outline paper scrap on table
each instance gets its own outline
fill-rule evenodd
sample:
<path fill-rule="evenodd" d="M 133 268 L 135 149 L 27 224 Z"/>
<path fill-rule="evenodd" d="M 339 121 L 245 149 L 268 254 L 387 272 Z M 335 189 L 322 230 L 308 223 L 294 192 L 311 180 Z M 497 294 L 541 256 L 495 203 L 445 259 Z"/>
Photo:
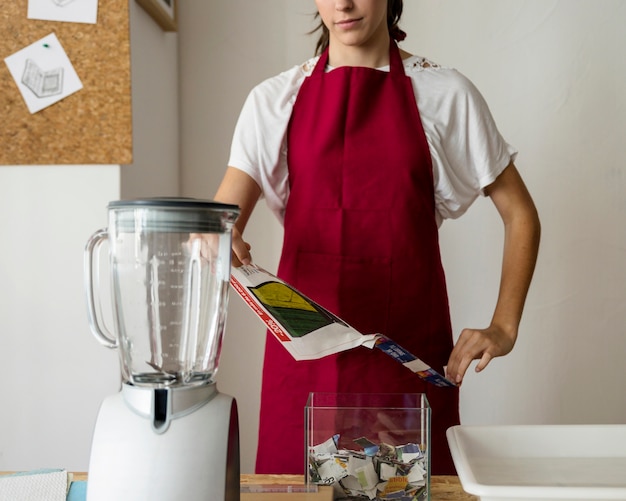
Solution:
<path fill-rule="evenodd" d="M 264 323 L 282 345 L 297 361 L 317 359 L 357 347 L 377 348 L 403 365 L 422 379 L 437 386 L 452 387 L 457 386 L 421 360 L 390 339 L 380 334 L 362 334 L 342 320 L 279 278 L 256 265 L 244 265 L 232 268 L 231 285 L 235 290 Z"/>
<path fill-rule="evenodd" d="M 98 4 L 98 0 L 28 0 L 27 19 L 33 19 L 50 21 L 69 22 L 95 24 L 97 20 Z"/>
<path fill-rule="evenodd" d="M 0 500 L 23 501 L 45 500 L 48 501 L 66 501 L 67 496 L 71 482 L 71 475 L 65 470 L 36 470 L 18 473 L 10 475 L 0 476 Z"/>
<path fill-rule="evenodd" d="M 55 33 L 51 33 L 45 37 L 13 54 L 5 58 L 5 62 L 31 114 L 39 111 L 51 105 L 80 90 L 83 86 Z"/>

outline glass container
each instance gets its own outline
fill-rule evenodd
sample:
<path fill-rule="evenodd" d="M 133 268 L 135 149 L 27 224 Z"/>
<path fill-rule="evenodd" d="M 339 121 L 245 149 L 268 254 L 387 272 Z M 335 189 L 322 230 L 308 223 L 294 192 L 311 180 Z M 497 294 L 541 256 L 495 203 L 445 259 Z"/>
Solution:
<path fill-rule="evenodd" d="M 421 501 L 430 499 L 430 434 L 431 410 L 426 396 L 420 393 L 398 394 L 310 393 L 305 410 L 305 470 L 308 484 L 333 485 L 336 499 L 351 499 Z"/>
<path fill-rule="evenodd" d="M 93 334 L 106 346 L 119 349 L 123 381 L 134 385 L 163 386 L 193 385 L 212 382 L 217 371 L 226 318 L 231 260 L 231 231 L 239 211 L 238 207 L 204 200 L 180 198 L 154 198 L 111 202 L 108 206 L 108 227 L 95 233 L 88 242 L 85 253 L 85 262 L 89 320 Z M 98 259 L 101 245 L 108 240 L 110 276 L 114 329 L 109 330 L 103 321 L 98 293 L 100 284 Z"/>

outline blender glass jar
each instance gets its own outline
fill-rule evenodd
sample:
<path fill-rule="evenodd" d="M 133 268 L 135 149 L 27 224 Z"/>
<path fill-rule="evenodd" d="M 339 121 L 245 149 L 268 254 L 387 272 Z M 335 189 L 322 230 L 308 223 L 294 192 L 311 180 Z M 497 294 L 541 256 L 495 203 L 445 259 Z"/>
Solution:
<path fill-rule="evenodd" d="M 230 274 L 232 227 L 239 213 L 238 207 L 210 201 L 180 198 L 160 198 L 110 202 L 108 208 L 108 228 L 95 233 L 88 242 L 85 253 L 89 320 L 93 333 L 103 344 L 120 350 L 121 369 L 124 381 L 137 385 L 162 386 L 191 385 L 212 382 L 217 370 L 225 324 Z M 93 266 L 100 246 L 107 239 L 109 243 L 109 257 L 115 334 L 111 334 L 103 324 L 94 284 L 98 284 L 98 266 Z"/>

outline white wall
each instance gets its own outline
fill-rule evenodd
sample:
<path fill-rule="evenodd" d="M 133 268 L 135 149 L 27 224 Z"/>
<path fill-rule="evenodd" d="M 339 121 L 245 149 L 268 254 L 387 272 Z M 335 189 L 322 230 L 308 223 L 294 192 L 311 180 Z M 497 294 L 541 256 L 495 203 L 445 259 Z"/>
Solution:
<path fill-rule="evenodd" d="M 131 66 L 133 122 L 133 164 L 122 168 L 121 173 L 121 192 L 120 197 L 124 199 L 155 196 L 175 196 L 179 194 L 179 126 L 178 65 L 178 34 L 174 32 L 164 32 L 159 26 L 135 1 L 129 1 L 131 25 Z"/>
<path fill-rule="evenodd" d="M 82 281 L 82 251 L 90 233 L 106 224 L 105 206 L 109 199 L 118 197 L 119 188 L 119 166 L 20 166 L 0 168 L 0 232 L 3 236 L 0 251 L 0 351 L 2 362 L 3 383 L 0 389 L 0 470 L 27 469 L 42 467 L 64 467 L 86 470 L 89 439 L 101 397 L 97 390 L 108 387 L 114 389 L 118 378 L 114 370 L 118 359 L 94 342 L 88 331 Z"/>
<path fill-rule="evenodd" d="M 510 356 L 495 360 L 482 375 L 468 374 L 462 390 L 462 418 L 464 423 L 551 423 L 626 422 L 626 393 L 620 389 L 624 374 L 622 358 L 626 350 L 626 170 L 622 164 L 621 141 L 626 125 L 626 65 L 622 52 L 626 42 L 621 20 L 626 19 L 626 4 L 619 0 L 442 0 L 438 2 L 406 0 L 402 25 L 409 34 L 403 47 L 460 70 L 471 78 L 484 94 L 505 137 L 521 151 L 517 163 L 537 203 L 544 227 L 541 254 L 516 348 Z M 311 56 L 314 40 L 305 34 L 312 26 L 313 0 L 276 0 L 205 2 L 199 1 L 181 4 L 181 126 L 182 190 L 185 195 L 213 196 L 228 158 L 232 128 L 247 92 L 255 83 Z M 449 284 L 453 322 L 456 333 L 466 326 L 483 326 L 489 321 L 496 295 L 502 243 L 501 223 L 488 200 L 479 200 L 461 220 L 446 223 L 441 232 L 443 257 Z M 219 377 L 220 390 L 238 397 L 242 432 L 242 471 L 253 471 L 264 329 L 233 294 Z M 257 262 L 274 269 L 280 248 L 280 230 L 264 206 L 259 206 L 247 234 Z"/>
<path fill-rule="evenodd" d="M 626 38 L 619 20 L 626 17 L 626 4 L 618 0 L 597 2 L 589 0 L 512 0 L 456 2 L 450 0 L 436 3 L 406 2 L 406 20 L 412 20 L 405 47 L 461 69 L 476 83 L 488 101 L 504 136 L 521 151 L 517 163 L 538 205 L 543 227 L 540 257 L 517 345 L 512 355 L 495 361 L 484 375 L 467 377 L 461 396 L 462 421 L 466 423 L 626 423 L 626 392 L 609 390 L 616 385 L 619 389 L 624 378 L 623 357 L 626 350 L 626 175 L 621 153 L 626 122 L 626 62 L 621 54 Z M 442 227 L 443 254 L 448 276 L 454 325 L 457 332 L 465 326 L 481 326 L 488 322 L 497 289 L 501 228 L 490 202 L 482 200 L 463 218 Z"/>
<path fill-rule="evenodd" d="M 0 166 L 0 343 L 3 383 L 0 389 L 0 470 L 25 470 L 43 467 L 63 467 L 76 471 L 87 471 L 92 431 L 99 405 L 105 396 L 118 390 L 119 368 L 116 353 L 99 345 L 89 331 L 83 287 L 83 249 L 88 238 L 94 231 L 106 225 L 106 204 L 112 200 L 142 196 L 178 194 L 178 157 L 177 34 L 165 33 L 135 2 L 130 1 L 133 102 L 134 162 L 132 166 L 107 165 L 99 166 Z"/>

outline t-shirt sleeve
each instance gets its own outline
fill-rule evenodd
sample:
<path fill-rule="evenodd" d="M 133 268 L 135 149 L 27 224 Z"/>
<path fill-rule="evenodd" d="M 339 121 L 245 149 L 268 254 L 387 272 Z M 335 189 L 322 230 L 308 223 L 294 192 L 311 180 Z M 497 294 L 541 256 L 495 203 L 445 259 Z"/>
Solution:
<path fill-rule="evenodd" d="M 430 101 L 418 106 L 424 118 L 423 122 L 432 157 L 437 215 L 439 221 L 450 218 L 459 218 L 483 192 L 516 157 L 517 151 L 504 140 L 482 95 L 471 81 L 455 70 L 440 69 L 430 72 L 428 84 Z"/>
<path fill-rule="evenodd" d="M 253 88 L 244 103 L 234 131 L 228 165 L 240 169 L 252 177 L 257 182 L 268 206 L 282 223 L 284 216 L 284 210 L 289 191 L 287 161 L 286 132 L 298 90 L 304 76 L 300 68 L 293 69 L 265 81 Z"/>

